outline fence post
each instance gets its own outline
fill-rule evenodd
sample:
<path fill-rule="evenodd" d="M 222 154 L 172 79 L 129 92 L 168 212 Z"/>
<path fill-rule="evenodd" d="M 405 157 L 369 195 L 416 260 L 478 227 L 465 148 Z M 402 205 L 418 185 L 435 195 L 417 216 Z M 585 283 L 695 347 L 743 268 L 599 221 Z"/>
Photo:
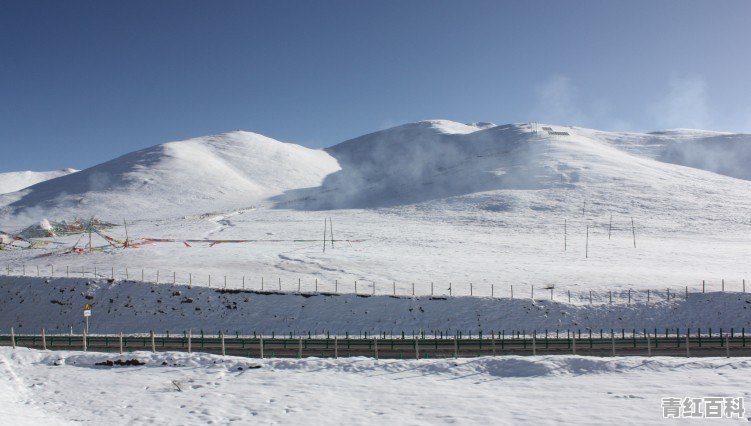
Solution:
<path fill-rule="evenodd" d="M 730 353 L 729 338 L 729 334 L 727 334 L 726 333 L 725 338 L 726 354 L 727 358 L 730 358 Z"/>
<path fill-rule="evenodd" d="M 689 335 L 690 329 L 687 328 L 686 337 L 686 356 L 687 358 L 690 357 L 689 339 Z"/>
<path fill-rule="evenodd" d="M 191 353 L 192 351 L 192 331 L 190 328 L 188 331 L 188 340 L 187 345 L 188 353 Z"/>
<path fill-rule="evenodd" d="M 458 337 L 456 334 L 454 337 L 454 357 L 455 359 L 458 358 Z"/>
<path fill-rule="evenodd" d="M 121 331 L 119 334 L 119 353 L 122 354 L 123 352 L 123 334 Z"/>
<path fill-rule="evenodd" d="M 303 351 L 302 336 L 300 336 L 298 342 L 298 359 L 301 359 L 303 356 Z"/>
<path fill-rule="evenodd" d="M 496 355 L 495 336 L 494 332 L 491 331 L 491 337 L 492 355 L 494 356 Z"/>
<path fill-rule="evenodd" d="M 533 355 L 536 355 L 536 330 L 533 331 L 532 340 L 532 347 Z"/>
<path fill-rule="evenodd" d="M 151 349 L 152 353 L 154 353 L 156 352 L 155 347 L 155 338 L 153 330 L 151 331 L 150 331 Z"/>
<path fill-rule="evenodd" d="M 572 336 L 572 347 L 573 355 L 576 355 L 576 333 L 574 332 Z"/>
<path fill-rule="evenodd" d="M 611 330 L 611 338 L 612 352 L 612 356 L 615 357 L 616 355 L 615 341 L 614 334 L 613 330 Z"/>
<path fill-rule="evenodd" d="M 262 333 L 259 340 L 259 346 L 260 358 L 263 359 L 264 357 L 264 345 Z"/>
<path fill-rule="evenodd" d="M 724 292 L 725 288 L 725 284 L 724 286 L 725 282 L 723 278 L 722 280 L 722 292 Z"/>
<path fill-rule="evenodd" d="M 380 359 L 379 358 L 378 349 L 378 339 L 376 338 L 373 339 L 374 345 L 374 355 L 376 360 Z"/>
<path fill-rule="evenodd" d="M 15 337 L 14 329 L 15 328 L 11 327 L 11 344 L 13 349 L 15 349 L 16 348 L 16 344 Z"/>
<path fill-rule="evenodd" d="M 221 348 L 222 356 L 226 356 L 225 345 L 225 336 L 223 332 L 220 332 Z"/>
<path fill-rule="evenodd" d="M 86 352 L 87 350 L 87 335 L 85 331 L 84 331 L 82 335 L 82 343 L 83 351 Z"/>
<path fill-rule="evenodd" d="M 420 359 L 419 350 L 419 346 L 418 339 L 416 336 L 414 341 L 415 347 L 415 359 L 418 360 Z"/>
<path fill-rule="evenodd" d="M 650 335 L 647 331 L 646 335 L 647 343 L 647 348 L 648 356 L 652 357 L 651 356 L 651 348 Z"/>
<path fill-rule="evenodd" d="M 337 359 L 338 359 L 338 338 L 336 334 L 334 337 L 334 358 Z"/>
<path fill-rule="evenodd" d="M 42 328 L 42 349 L 45 350 L 47 349 L 46 340 L 45 330 L 46 329 Z"/>

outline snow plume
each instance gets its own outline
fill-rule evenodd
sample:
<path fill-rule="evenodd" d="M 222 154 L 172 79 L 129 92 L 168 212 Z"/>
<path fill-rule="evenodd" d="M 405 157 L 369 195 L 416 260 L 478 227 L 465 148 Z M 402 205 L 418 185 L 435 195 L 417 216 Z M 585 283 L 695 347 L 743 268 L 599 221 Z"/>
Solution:
<path fill-rule="evenodd" d="M 707 102 L 706 84 L 703 78 L 699 76 L 673 77 L 669 78 L 667 94 L 650 109 L 657 118 L 657 123 L 663 128 L 707 128 L 711 123 Z"/>
<path fill-rule="evenodd" d="M 725 175 L 743 179 L 751 180 L 751 170 L 748 166 L 751 162 L 751 135 L 720 135 L 701 138 L 675 141 L 667 145 L 660 159 L 667 162 L 711 171 Z"/>
<path fill-rule="evenodd" d="M 541 143 L 526 143 L 530 134 L 523 126 L 466 125 L 442 120 L 435 120 L 409 124 L 378 132 L 348 141 L 327 150 L 340 164 L 341 170 L 326 177 L 321 187 L 291 192 L 275 199 L 280 207 L 312 209 L 387 207 L 498 189 L 531 189 L 540 187 L 539 178 L 549 172 L 537 161 Z"/>
<path fill-rule="evenodd" d="M 566 124 L 582 124 L 585 115 L 578 106 L 579 91 L 570 78 L 563 75 L 554 75 L 536 87 L 535 93 L 536 97 L 536 106 L 533 111 L 536 118 L 543 122 Z"/>

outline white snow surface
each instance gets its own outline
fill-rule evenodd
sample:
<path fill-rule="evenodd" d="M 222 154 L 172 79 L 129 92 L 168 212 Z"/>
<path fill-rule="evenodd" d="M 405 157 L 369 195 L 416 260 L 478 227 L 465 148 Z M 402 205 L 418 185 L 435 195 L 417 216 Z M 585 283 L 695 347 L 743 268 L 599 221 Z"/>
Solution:
<path fill-rule="evenodd" d="M 185 328 L 232 332 L 376 331 L 625 328 L 748 327 L 751 257 L 751 136 L 683 129 L 643 134 L 610 132 L 551 125 L 557 136 L 527 124 L 499 125 L 431 120 L 379 131 L 318 151 L 247 132 L 235 132 L 163 144 L 0 196 L 0 225 L 10 234 L 35 223 L 93 217 L 118 224 L 127 219 L 129 239 L 166 238 L 175 241 L 115 249 L 94 233 L 92 243 L 105 248 L 79 254 L 66 253 L 71 246 L 86 247 L 88 236 L 49 237 L 42 248 L 0 250 L 0 267 L 12 276 L 0 278 L 0 330 L 35 331 L 45 326 L 50 332 L 82 327 L 81 305 L 93 303 L 92 332 L 178 332 Z M 94 368 L 94 362 L 127 356 L 0 349 L 0 418 L 9 424 L 74 423 L 226 424 L 234 421 L 272 424 L 375 423 L 416 424 L 620 423 L 649 424 L 661 422 L 660 397 L 746 396 L 751 369 L 748 359 L 586 358 L 576 356 L 407 361 L 359 359 L 259 360 L 171 353 L 129 355 L 148 361 L 146 367 Z M 335 243 L 323 248 L 323 218 L 332 218 Z M 259 290 L 288 294 L 220 293 L 217 288 Z M 104 231 L 115 238 L 126 238 L 121 226 Z"/>
<path fill-rule="evenodd" d="M 39 172 L 31 171 L 9 172 L 0 173 L 0 194 L 4 194 L 18 191 L 38 183 L 76 172 L 77 170 L 68 168 L 60 170 Z"/>
<path fill-rule="evenodd" d="M 101 277 L 113 267 L 117 279 L 140 277 L 142 269 L 148 282 L 161 270 L 162 283 L 174 273 L 178 283 L 208 284 L 208 277 L 231 288 L 240 288 L 244 276 L 249 287 L 281 280 L 286 290 L 295 290 L 298 279 L 309 291 L 317 279 L 324 290 L 353 292 L 355 280 L 365 289 L 411 295 L 412 282 L 418 295 L 429 294 L 432 281 L 436 294 L 473 295 L 510 297 L 511 286 L 525 296 L 554 284 L 558 301 L 568 290 L 581 295 L 593 289 L 601 299 L 608 291 L 644 290 L 701 291 L 703 280 L 708 291 L 721 291 L 723 278 L 728 291 L 740 291 L 751 276 L 748 259 L 751 254 L 751 181 L 743 178 L 748 169 L 751 136 L 682 129 L 648 134 L 618 133 L 551 125 L 554 130 L 570 136 L 553 136 L 528 124 L 493 125 L 488 123 L 465 124 L 436 120 L 401 125 L 350 140 L 325 150 L 313 150 L 244 131 L 164 144 L 0 197 L 3 231 L 15 232 L 42 219 L 64 220 L 95 215 L 116 224 L 127 218 L 130 239 L 167 238 L 177 241 L 126 249 L 107 249 L 81 255 L 59 253 L 77 243 L 80 248 L 89 242 L 76 236 L 51 239 L 45 249 L 0 251 L 3 269 L 36 275 L 36 265 L 44 275 L 84 269 L 89 277 L 97 267 Z M 336 240 L 335 247 L 322 252 L 323 218 L 332 218 Z M 237 244 L 181 243 L 187 239 L 227 240 L 242 239 L 262 240 Z M 123 226 L 107 231 L 114 237 L 125 239 Z M 93 245 L 107 245 L 96 234 Z M 714 156 L 701 154 L 710 145 Z"/>
<path fill-rule="evenodd" d="M 663 424 L 661 398 L 714 396 L 751 397 L 747 384 L 751 377 L 751 362 L 747 359 L 704 358 L 700 359 L 620 357 L 540 356 L 434 360 L 377 360 L 365 358 L 285 360 L 253 359 L 200 354 L 139 352 L 122 354 L 41 351 L 0 347 L 0 415 L 5 423 L 19 425 L 88 423 L 117 425 L 136 424 L 183 425 L 247 423 L 260 424 L 523 424 Z M 137 367 L 112 367 L 94 366 L 98 361 L 135 359 L 147 363 Z"/>
<path fill-rule="evenodd" d="M 0 197 L 0 205 L 7 215 L 25 218 L 30 216 L 79 217 L 122 215 L 141 218 L 161 218 L 183 213 L 191 213 L 249 206 L 267 197 L 286 190 L 318 185 L 323 177 L 339 168 L 336 161 L 322 151 L 282 142 L 251 132 L 236 131 L 230 133 L 162 144 L 131 153 L 70 175 L 43 182 L 19 192 Z"/>

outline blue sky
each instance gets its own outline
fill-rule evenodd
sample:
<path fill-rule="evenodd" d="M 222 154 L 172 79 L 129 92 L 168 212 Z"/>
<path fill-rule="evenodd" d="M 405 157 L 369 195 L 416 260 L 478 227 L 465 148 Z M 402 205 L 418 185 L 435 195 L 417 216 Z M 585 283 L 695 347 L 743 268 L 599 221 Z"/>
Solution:
<path fill-rule="evenodd" d="M 329 146 L 355 136 L 410 121 L 435 118 L 502 123 L 534 121 L 587 126 L 609 130 L 651 131 L 664 128 L 689 127 L 751 132 L 751 1 L 353 1 L 5 1 L 0 2 L 0 142 L 2 157 L 0 171 L 87 167 L 134 150 L 167 141 L 239 129 L 255 131 L 279 139 L 316 147 Z"/>

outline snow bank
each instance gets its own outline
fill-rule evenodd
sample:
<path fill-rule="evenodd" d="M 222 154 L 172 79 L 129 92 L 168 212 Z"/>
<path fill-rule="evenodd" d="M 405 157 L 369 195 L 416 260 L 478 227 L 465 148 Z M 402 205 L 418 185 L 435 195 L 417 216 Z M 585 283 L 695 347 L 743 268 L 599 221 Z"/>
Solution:
<path fill-rule="evenodd" d="M 84 325 L 82 310 L 85 303 L 94 306 L 90 329 L 91 333 L 145 333 L 149 331 L 179 333 L 191 329 L 213 334 L 217 332 L 251 334 L 255 332 L 285 334 L 361 333 L 411 334 L 423 330 L 430 334 L 434 331 L 452 334 L 455 330 L 473 334 L 515 330 L 530 333 L 535 330 L 539 333 L 572 330 L 653 330 L 696 328 L 719 330 L 751 328 L 751 294 L 733 293 L 691 294 L 688 300 L 681 296 L 668 302 L 621 304 L 573 305 L 542 300 L 470 297 L 451 297 L 447 298 L 309 294 L 263 294 L 249 291 L 216 289 L 123 281 L 23 278 L 1 277 L 0 284 L 0 328 L 6 332 L 13 326 L 18 333 L 36 333 L 44 327 L 49 333 L 66 333 L 70 326 L 79 331 Z"/>

